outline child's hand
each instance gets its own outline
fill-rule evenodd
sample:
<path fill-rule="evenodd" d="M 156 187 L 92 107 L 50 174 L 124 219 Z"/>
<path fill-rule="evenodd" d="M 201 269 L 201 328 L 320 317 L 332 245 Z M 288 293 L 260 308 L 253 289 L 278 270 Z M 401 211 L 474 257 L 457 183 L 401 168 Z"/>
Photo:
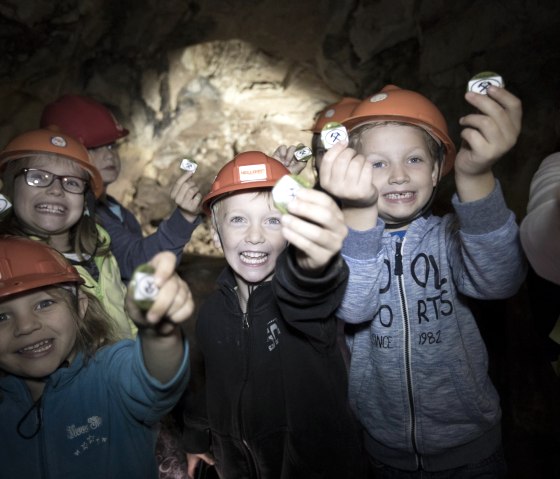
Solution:
<path fill-rule="evenodd" d="M 349 147 L 347 143 L 339 142 L 327 151 L 323 157 L 319 174 L 319 182 L 322 188 L 340 200 L 344 207 L 361 208 L 374 206 L 377 202 L 378 193 L 373 183 L 373 169 L 370 163 L 361 155 Z"/>
<path fill-rule="evenodd" d="M 455 175 L 474 176 L 482 175 L 490 171 L 493 164 L 515 145 L 521 129 L 522 109 L 521 101 L 512 94 L 503 88 L 492 86 L 488 90 L 488 95 L 483 95 L 471 92 L 466 93 L 465 99 L 480 111 L 462 117 L 458 122 L 464 127 L 461 133 L 464 143 L 457 155 L 455 163 Z"/>
<path fill-rule="evenodd" d="M 340 250 L 348 231 L 344 223 L 344 216 L 332 198 L 326 194 L 317 190 L 302 188 L 297 191 L 295 199 L 288 204 L 288 214 L 283 215 L 282 219 L 283 233 L 287 241 L 297 248 L 296 258 L 300 267 L 314 273 L 320 273 Z"/>
<path fill-rule="evenodd" d="M 132 286 L 128 287 L 127 302 L 127 309 L 132 320 L 138 325 L 140 330 L 148 328 L 154 330 L 160 335 L 168 335 L 176 329 L 176 325 L 188 319 L 194 311 L 194 302 L 188 285 L 175 273 L 176 261 L 175 255 L 170 252 L 160 252 L 148 263 L 155 268 L 155 283 L 159 291 L 151 307 L 145 314 L 134 304 Z"/>
<path fill-rule="evenodd" d="M 211 466 L 215 465 L 215 459 L 208 453 L 200 454 L 196 454 L 186 453 L 187 469 L 187 475 L 188 479 L 196 479 L 195 476 L 196 469 L 200 461 L 203 461 Z"/>
<path fill-rule="evenodd" d="M 197 185 L 192 179 L 194 172 L 189 171 L 179 177 L 172 189 L 170 195 L 171 199 L 175 201 L 176 204 L 183 216 L 188 222 L 193 223 L 196 219 L 201 210 L 202 195 Z"/>
<path fill-rule="evenodd" d="M 297 161 L 294 155 L 297 146 L 291 145 L 293 146 L 279 145 L 271 156 L 280 162 L 289 170 L 291 174 L 298 174 L 306 167 L 306 162 Z"/>
<path fill-rule="evenodd" d="M 366 230 L 376 225 L 378 215 L 377 208 L 378 191 L 373 182 L 374 168 L 361 154 L 357 154 L 355 150 L 347 147 L 347 143 L 337 143 L 331 149 L 327 151 L 323 157 L 319 174 L 319 183 L 323 189 L 340 200 L 344 215 L 344 219 L 347 226 L 356 230 Z"/>

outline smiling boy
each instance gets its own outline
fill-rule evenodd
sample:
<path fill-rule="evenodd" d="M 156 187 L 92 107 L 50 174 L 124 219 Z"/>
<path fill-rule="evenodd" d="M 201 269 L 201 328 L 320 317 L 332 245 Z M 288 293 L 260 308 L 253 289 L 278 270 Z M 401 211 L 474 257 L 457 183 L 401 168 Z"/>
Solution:
<path fill-rule="evenodd" d="M 521 128 L 521 102 L 504 88 L 489 87 L 487 96 L 467 92 L 465 99 L 478 110 L 461 119 L 463 144 L 458 154 L 447 132 L 446 120 L 434 104 L 418 93 L 390 86 L 365 99 L 353 112 L 353 116 L 342 123 L 350 130 L 350 145 L 335 145 L 323 158 L 320 180 L 323 188 L 341 200 L 349 233 L 342 251 L 351 273 L 345 297 L 337 314 L 352 327 L 349 399 L 364 429 L 365 446 L 375 478 L 505 477 L 505 464 L 501 443 L 499 397 L 489 377 L 487 352 L 469 305 L 466 298 L 497 299 L 514 295 L 525 278 L 526 268 L 514 214 L 507 207 L 499 184 L 491 168 L 515 143 Z M 442 217 L 434 216 L 430 210 L 440 177 L 454 169 L 457 192 L 452 201 L 455 212 Z"/>
<path fill-rule="evenodd" d="M 347 277 L 347 268 L 339 253 L 347 230 L 340 210 L 329 196 L 322 192 L 303 188 L 288 206 L 288 213 L 284 215 L 273 205 L 271 190 L 275 183 L 289 172 L 281 163 L 262 153 L 253 151 L 240 154 L 221 169 L 202 205 L 212 217 L 215 241 L 222 247 L 228 265 L 218 280 L 218 290 L 202 306 L 197 322 L 197 341 L 204 357 L 206 378 L 206 415 L 197 416 L 186 410 L 186 448 L 191 478 L 199 460 L 214 462 L 221 478 L 306 478 L 360 478 L 362 457 L 359 436 L 347 403 L 347 382 L 344 362 L 336 341 L 336 320 L 334 313 L 343 295 Z"/>

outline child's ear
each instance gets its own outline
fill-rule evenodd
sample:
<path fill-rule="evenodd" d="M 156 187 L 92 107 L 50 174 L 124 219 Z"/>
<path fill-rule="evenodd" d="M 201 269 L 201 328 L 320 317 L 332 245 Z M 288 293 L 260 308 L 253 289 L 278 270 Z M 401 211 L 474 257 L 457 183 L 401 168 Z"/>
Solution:
<path fill-rule="evenodd" d="M 78 289 L 78 311 L 80 319 L 84 319 L 87 310 L 88 304 L 88 298 L 86 294 L 79 288 Z"/>
<path fill-rule="evenodd" d="M 211 228 L 211 232 L 214 245 L 217 249 L 223 250 L 220 237 L 217 229 L 212 223 Z"/>
<path fill-rule="evenodd" d="M 442 162 L 438 161 L 434 161 L 432 172 L 432 183 L 433 187 L 437 186 L 438 181 L 439 177 L 439 172 L 442 166 L 443 166 Z"/>

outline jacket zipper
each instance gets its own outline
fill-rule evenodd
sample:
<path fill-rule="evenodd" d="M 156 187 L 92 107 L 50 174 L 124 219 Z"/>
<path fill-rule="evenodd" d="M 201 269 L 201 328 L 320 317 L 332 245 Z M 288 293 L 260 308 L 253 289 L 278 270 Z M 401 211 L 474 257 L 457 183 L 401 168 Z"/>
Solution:
<path fill-rule="evenodd" d="M 40 443 L 41 464 L 43 464 L 42 470 L 41 477 L 46 479 L 51 475 L 48 473 L 49 469 L 45 461 L 45 459 L 47 456 L 46 446 L 45 429 L 43 422 L 44 400 L 42 400 L 38 411 L 41 425 L 41 429 L 39 433 L 41 438 Z M 45 391 L 43 391 L 43 399 L 44 397 Z M 45 385 L 45 390 L 47 387 Z"/>
<path fill-rule="evenodd" d="M 240 396 L 238 402 L 238 408 L 240 431 L 241 439 L 250 472 L 249 478 L 259 479 L 260 475 L 254 456 L 248 443 L 245 437 L 243 416 L 242 409 L 242 403 L 243 393 L 247 379 L 249 364 L 250 352 L 249 347 L 251 343 L 249 337 L 252 333 L 249 330 L 250 325 L 249 320 L 249 309 L 251 297 L 249 296 L 244 313 L 240 305 L 239 307 L 242 313 L 242 325 L 243 335 L 245 339 L 245 344 L 243 349 L 245 352 L 245 359 L 244 370 L 243 385 L 240 391 Z"/>
<path fill-rule="evenodd" d="M 417 466 L 423 462 L 418 451 L 416 437 L 416 420 L 411 368 L 411 354 L 410 319 L 408 315 L 408 311 L 404 283 L 402 254 L 404 245 L 404 241 L 396 241 L 395 266 L 394 273 L 397 279 L 399 297 L 403 321 L 404 341 L 405 366 L 408 402 L 410 417 L 410 437 L 413 449 L 416 456 L 416 460 Z"/>

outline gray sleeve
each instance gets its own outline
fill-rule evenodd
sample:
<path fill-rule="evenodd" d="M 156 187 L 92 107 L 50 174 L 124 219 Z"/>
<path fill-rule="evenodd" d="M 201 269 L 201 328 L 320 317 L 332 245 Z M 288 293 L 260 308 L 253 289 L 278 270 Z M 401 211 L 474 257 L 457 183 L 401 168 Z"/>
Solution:
<path fill-rule="evenodd" d="M 380 253 L 381 241 L 385 224 L 379 220 L 375 228 L 362 232 L 350 230 L 342 249 L 342 255 L 349 268 L 349 280 L 343 300 L 335 315 L 344 321 L 351 323 L 359 323 L 371 320 L 377 308 L 379 295 L 379 278 L 383 271 L 384 259 Z M 364 297 L 369 299 L 364 303 Z"/>
<path fill-rule="evenodd" d="M 502 299 L 512 296 L 517 292 L 525 278 L 527 267 L 519 236 L 519 230 L 513 212 L 507 208 L 498 182 L 493 192 L 485 198 L 471 203 L 459 203 L 455 197 L 454 204 L 460 229 L 449 233 L 448 255 L 453 271 L 454 280 L 460 292 L 468 296 L 481 299 Z"/>

